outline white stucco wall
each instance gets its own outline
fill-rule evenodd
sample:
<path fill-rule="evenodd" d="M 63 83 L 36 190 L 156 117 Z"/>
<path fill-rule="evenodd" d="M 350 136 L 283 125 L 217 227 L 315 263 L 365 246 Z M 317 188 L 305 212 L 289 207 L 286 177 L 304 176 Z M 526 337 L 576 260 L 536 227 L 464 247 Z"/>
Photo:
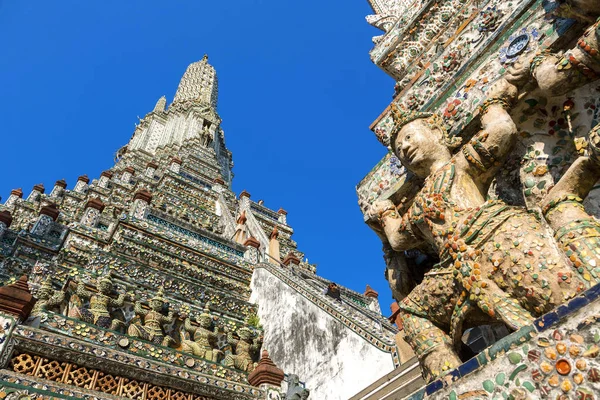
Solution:
<path fill-rule="evenodd" d="M 271 358 L 287 374 L 297 374 L 311 392 L 310 399 L 317 400 L 346 400 L 394 368 L 391 354 L 381 351 L 283 282 L 270 272 L 262 268 L 257 268 L 254 272 L 251 285 L 252 293 L 251 301 L 258 304 L 258 315 L 265 332 L 264 349 L 268 350 Z"/>

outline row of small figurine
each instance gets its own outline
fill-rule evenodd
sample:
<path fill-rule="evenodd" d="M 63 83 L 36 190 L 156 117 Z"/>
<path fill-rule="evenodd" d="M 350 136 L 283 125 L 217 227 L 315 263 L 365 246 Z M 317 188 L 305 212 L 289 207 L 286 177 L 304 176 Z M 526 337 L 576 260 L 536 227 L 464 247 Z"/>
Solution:
<path fill-rule="evenodd" d="M 180 349 L 213 362 L 222 362 L 226 366 L 249 372 L 255 368 L 262 341 L 250 327 L 242 327 L 236 331 L 238 338 L 228 331 L 226 341 L 231 347 L 232 351 L 227 355 L 219 346 L 219 338 L 225 336 L 225 331 L 214 326 L 207 303 L 203 313 L 196 318 L 198 326 L 192 325 L 189 316 L 185 318 L 183 328 L 180 332 Z M 75 309 L 68 311 L 70 316 L 106 329 L 121 331 L 125 326 L 124 322 L 111 316 L 110 309 L 124 306 L 127 296 L 134 302 L 134 295 L 122 293 L 116 298 L 112 297 L 113 286 L 110 274 L 97 279 L 97 292 L 88 291 L 81 281 L 77 286 L 75 293 L 79 299 L 89 299 L 89 306 L 84 306 L 82 300 Z M 163 326 L 176 322 L 173 311 L 169 311 L 168 315 L 164 315 L 163 308 L 167 302 L 164 297 L 164 289 L 160 288 L 157 294 L 149 300 L 149 310 L 144 308 L 140 302 L 135 301 L 133 311 L 136 317 L 132 319 L 126 331 L 128 335 L 167 347 L 175 344 L 176 340 L 165 332 Z M 60 305 L 65 299 L 65 290 L 53 290 L 51 277 L 44 281 L 37 294 L 38 299 L 31 313 L 32 318 L 40 317 L 51 307 Z M 188 335 L 193 335 L 190 340 Z"/>

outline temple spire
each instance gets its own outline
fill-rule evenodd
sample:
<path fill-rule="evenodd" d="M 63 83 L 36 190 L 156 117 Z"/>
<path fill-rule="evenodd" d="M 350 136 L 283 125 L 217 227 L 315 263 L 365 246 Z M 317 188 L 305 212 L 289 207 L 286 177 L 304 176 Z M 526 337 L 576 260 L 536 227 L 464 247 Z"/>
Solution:
<path fill-rule="evenodd" d="M 163 94 L 163 96 L 159 98 L 153 110 L 153 112 L 164 112 L 166 107 L 166 98 Z"/>
<path fill-rule="evenodd" d="M 213 66 L 208 63 L 208 56 L 206 53 L 202 59 L 189 65 L 181 80 L 174 99 L 174 103 L 192 101 L 210 105 L 216 109 L 218 92 L 218 84 L 216 72 Z"/>

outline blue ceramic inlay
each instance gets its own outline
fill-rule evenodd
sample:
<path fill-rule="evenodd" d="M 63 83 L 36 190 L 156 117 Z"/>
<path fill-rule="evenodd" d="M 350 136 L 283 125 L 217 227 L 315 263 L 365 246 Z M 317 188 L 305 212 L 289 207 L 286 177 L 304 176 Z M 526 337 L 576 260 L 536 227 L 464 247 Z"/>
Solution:
<path fill-rule="evenodd" d="M 434 381 L 426 386 L 425 391 L 428 394 L 426 395 L 430 395 L 443 388 L 443 384 L 442 380 L 438 379 L 439 380 Z"/>
<path fill-rule="evenodd" d="M 463 377 L 468 374 L 474 371 L 480 367 L 480 363 L 476 357 L 474 357 L 464 363 L 458 367 L 458 371 L 459 371 L 461 377 Z"/>

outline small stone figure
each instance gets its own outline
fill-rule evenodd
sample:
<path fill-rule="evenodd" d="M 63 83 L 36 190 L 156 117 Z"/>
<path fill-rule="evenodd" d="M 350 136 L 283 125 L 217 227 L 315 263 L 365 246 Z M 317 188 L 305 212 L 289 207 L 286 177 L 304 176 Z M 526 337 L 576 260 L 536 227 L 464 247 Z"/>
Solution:
<path fill-rule="evenodd" d="M 111 297 L 113 286 L 110 273 L 98 280 L 97 287 L 98 292 L 96 293 L 89 291 L 85 288 L 85 284 L 81 282 L 77 285 L 76 294 L 81 298 L 89 298 L 89 307 L 82 307 L 79 309 L 80 319 L 86 322 L 91 323 L 106 329 L 117 330 L 124 326 L 124 322 L 111 318 L 110 311 L 110 307 L 122 307 L 125 299 L 127 295 L 125 293 L 119 294 L 117 300 Z"/>
<path fill-rule="evenodd" d="M 212 135 L 209 130 L 208 126 L 204 126 L 201 133 L 201 137 L 202 145 L 206 147 L 210 146 L 213 140 Z"/>
<path fill-rule="evenodd" d="M 288 388 L 286 394 L 286 400 L 304 400 L 308 399 L 309 395 L 309 390 L 303 387 L 300 383 L 298 375 L 290 374 L 289 377 Z"/>
<path fill-rule="evenodd" d="M 61 290 L 54 290 L 52 286 L 52 280 L 49 276 L 43 283 L 39 290 L 37 294 L 38 298 L 30 314 L 31 317 L 38 317 L 42 315 L 49 307 L 55 306 L 61 304 L 64 300 L 65 296 L 65 292 Z"/>
<path fill-rule="evenodd" d="M 192 326 L 191 322 L 189 317 L 185 319 L 184 326 L 184 330 L 193 335 L 193 340 L 182 339 L 182 350 L 184 351 L 209 360 L 215 362 L 219 362 L 223 356 L 223 352 L 218 349 L 217 341 L 218 339 L 217 329 L 216 325 L 212 331 L 211 328 L 213 324 L 208 305 L 208 304 L 204 307 L 204 312 L 196 318 L 196 320 L 200 326 L 198 327 Z"/>
<path fill-rule="evenodd" d="M 225 358 L 224 365 L 228 367 L 233 367 L 243 371 L 250 372 L 254 370 L 257 364 L 255 361 L 262 345 L 262 337 L 256 337 L 256 333 L 247 327 L 242 327 L 237 332 L 239 339 L 235 339 L 231 333 L 228 334 L 228 343 L 231 344 L 234 354 L 228 354 Z"/>
<path fill-rule="evenodd" d="M 134 308 L 134 312 L 143 319 L 143 323 L 140 321 L 130 325 L 127 332 L 128 335 L 150 341 L 163 346 L 168 346 L 174 342 L 174 339 L 164 333 L 162 325 L 172 323 L 174 319 L 174 315 L 173 311 L 169 311 L 168 316 L 164 316 L 161 312 L 166 300 L 163 298 L 164 290 L 161 286 L 156 296 L 149 301 L 150 310 L 145 310 L 140 302 L 136 302 Z"/>

